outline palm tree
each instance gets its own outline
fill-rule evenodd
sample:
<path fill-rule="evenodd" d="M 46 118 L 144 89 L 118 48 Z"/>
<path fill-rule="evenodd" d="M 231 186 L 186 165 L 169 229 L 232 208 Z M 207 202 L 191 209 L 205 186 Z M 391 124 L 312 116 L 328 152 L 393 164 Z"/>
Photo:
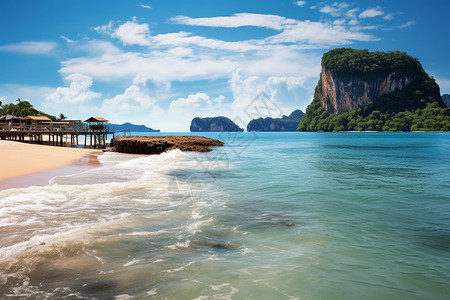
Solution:
<path fill-rule="evenodd" d="M 60 113 L 58 119 L 60 121 L 66 119 L 67 119 L 67 115 L 66 117 L 63 113 Z"/>

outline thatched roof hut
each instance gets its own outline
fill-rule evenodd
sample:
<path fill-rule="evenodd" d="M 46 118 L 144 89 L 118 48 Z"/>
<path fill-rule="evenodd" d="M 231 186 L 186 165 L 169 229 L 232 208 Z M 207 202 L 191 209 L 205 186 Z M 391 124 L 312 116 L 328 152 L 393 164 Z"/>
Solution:
<path fill-rule="evenodd" d="M 84 121 L 85 122 L 91 123 L 96 122 L 100 123 L 101 122 L 108 122 L 108 120 L 102 117 L 90 117 L 90 118 Z"/>
<path fill-rule="evenodd" d="M 8 114 L 0 117 L 0 122 L 15 122 L 13 123 L 19 122 L 24 118 L 16 116 L 15 116 Z"/>
<path fill-rule="evenodd" d="M 24 118 L 24 120 L 28 120 L 40 122 L 51 122 L 51 119 L 45 116 L 28 116 Z"/>

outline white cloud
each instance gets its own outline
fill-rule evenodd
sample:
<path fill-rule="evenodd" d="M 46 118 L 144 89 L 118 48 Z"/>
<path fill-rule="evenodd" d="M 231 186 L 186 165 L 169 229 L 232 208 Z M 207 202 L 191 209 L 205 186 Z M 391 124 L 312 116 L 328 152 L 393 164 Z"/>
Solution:
<path fill-rule="evenodd" d="M 349 4 L 348 4 L 344 2 L 341 3 L 335 2 L 331 5 L 326 5 L 320 9 L 320 12 L 324 13 L 329 14 L 334 17 L 338 17 L 343 15 L 345 13 L 345 9 L 349 7 Z"/>
<path fill-rule="evenodd" d="M 230 28 L 235 28 L 244 26 L 248 26 L 263 27 L 272 29 L 277 30 L 282 30 L 284 25 L 288 24 L 292 24 L 296 22 L 295 20 L 282 17 L 281 16 L 264 14 L 243 13 L 239 13 L 232 16 L 219 17 L 201 18 L 192 18 L 185 16 L 177 16 L 170 19 L 173 22 L 179 24 L 195 26 L 221 27 Z"/>
<path fill-rule="evenodd" d="M 14 52 L 17 53 L 37 55 L 47 55 L 52 54 L 56 47 L 56 43 L 52 41 L 25 41 L 16 44 L 12 44 L 8 45 L 0 46 L 0 51 Z"/>
<path fill-rule="evenodd" d="M 90 90 L 90 88 L 93 84 L 92 79 L 86 75 L 80 74 L 72 74 L 64 78 L 70 83 L 69 87 L 59 87 L 52 93 L 47 96 L 47 99 L 56 103 L 62 103 L 77 104 L 100 98 L 101 94 Z"/>
<path fill-rule="evenodd" d="M 61 35 L 60 38 L 64 40 L 68 43 L 74 43 L 75 41 L 63 35 Z"/>
<path fill-rule="evenodd" d="M 123 114 L 150 108 L 156 101 L 149 96 L 149 94 L 142 90 L 140 86 L 136 85 L 132 85 L 125 90 L 123 94 L 118 94 L 112 98 L 106 99 L 102 102 L 102 111 L 106 113 L 117 115 Z"/>
<path fill-rule="evenodd" d="M 191 94 L 186 98 L 180 98 L 171 102 L 169 109 L 169 112 L 184 111 L 187 109 L 197 109 L 205 107 L 209 107 L 213 104 L 210 98 L 207 94 L 203 93 L 198 93 L 196 94 Z"/>
<path fill-rule="evenodd" d="M 199 47 L 215 49 L 219 50 L 240 51 L 238 52 L 245 51 L 257 50 L 261 48 L 261 46 L 256 44 L 245 41 L 239 42 L 231 42 L 214 39 L 206 38 L 199 36 L 194 36 L 188 32 L 179 32 L 175 33 L 161 34 L 152 37 L 152 41 L 157 45 L 162 47 L 173 46 L 186 46 L 191 45 Z"/>
<path fill-rule="evenodd" d="M 297 6 L 304 7 L 302 6 L 306 5 L 306 1 L 295 1 L 294 4 L 299 5 Z"/>
<path fill-rule="evenodd" d="M 149 39 L 150 35 L 150 32 L 148 24 L 138 24 L 135 17 L 132 21 L 128 21 L 117 28 L 111 35 L 111 37 L 116 38 L 122 41 L 123 45 L 135 45 L 146 46 L 150 45 Z"/>
<path fill-rule="evenodd" d="M 364 18 L 371 18 L 384 15 L 386 13 L 379 7 L 375 7 L 377 8 L 370 8 L 365 10 L 359 14 L 359 18 L 363 19 Z"/>
<path fill-rule="evenodd" d="M 157 82 L 178 81 L 191 81 L 205 79 L 213 79 L 223 77 L 231 71 L 235 62 L 229 58 L 217 59 L 216 56 L 204 54 L 192 57 L 180 57 L 172 55 L 167 55 L 166 52 L 159 52 L 147 54 L 128 52 L 129 53 L 111 54 L 106 54 L 94 57 L 81 57 L 62 62 L 63 67 L 59 70 L 62 74 L 83 73 L 101 81 L 111 82 L 121 80 L 131 80 L 138 74 L 144 74 L 147 79 Z"/>
<path fill-rule="evenodd" d="M 324 47 L 351 43 L 353 41 L 372 41 L 377 40 L 374 36 L 358 31 L 349 30 L 345 27 L 340 25 L 333 25 L 326 23 L 306 21 L 300 21 L 295 25 L 291 26 L 287 26 L 283 32 L 267 39 L 273 43 L 302 43 Z"/>
<path fill-rule="evenodd" d="M 416 22 L 414 21 L 409 21 L 397 27 L 400 29 L 406 28 L 411 26 L 415 25 Z"/>
<path fill-rule="evenodd" d="M 151 6 L 143 4 L 139 6 L 146 9 L 151 9 Z"/>
<path fill-rule="evenodd" d="M 387 15 L 383 16 L 383 19 L 388 21 L 394 19 L 394 15 L 392 14 L 385 14 Z"/>
<path fill-rule="evenodd" d="M 116 26 L 117 22 L 110 21 L 107 25 L 98 26 L 93 28 L 96 31 L 101 34 L 109 35 L 113 38 L 117 38 L 121 41 L 123 45 L 131 45 L 150 46 L 150 34 L 149 25 L 145 23 L 141 24 L 138 23 L 136 17 L 133 17 L 132 20 L 118 26 Z"/>
<path fill-rule="evenodd" d="M 115 26 L 113 21 L 110 21 L 107 25 L 103 25 L 91 28 L 100 34 L 104 34 L 109 35 L 113 32 Z"/>
<path fill-rule="evenodd" d="M 161 45 L 176 44 L 194 44 L 199 46 L 225 50 L 245 51 L 254 50 L 261 50 L 274 44 L 287 43 L 292 43 L 302 47 L 308 46 L 321 47 L 344 44 L 354 41 L 368 41 L 377 40 L 373 36 L 354 29 L 351 30 L 340 24 L 335 25 L 324 22 L 301 21 L 282 17 L 274 15 L 252 14 L 241 13 L 229 17 L 195 18 L 183 16 L 178 16 L 170 20 L 179 24 L 196 26 L 227 27 L 254 26 L 269 28 L 281 31 L 279 34 L 273 35 L 261 40 L 251 40 L 235 42 L 228 42 L 195 36 L 191 36 L 191 34 L 186 32 L 173 33 L 155 36 L 153 40 Z M 335 3 L 328 12 L 334 14 L 333 11 L 339 12 L 339 16 L 344 13 L 344 9 L 349 5 L 345 3 Z M 356 10 L 349 10 L 351 16 L 355 14 Z"/>

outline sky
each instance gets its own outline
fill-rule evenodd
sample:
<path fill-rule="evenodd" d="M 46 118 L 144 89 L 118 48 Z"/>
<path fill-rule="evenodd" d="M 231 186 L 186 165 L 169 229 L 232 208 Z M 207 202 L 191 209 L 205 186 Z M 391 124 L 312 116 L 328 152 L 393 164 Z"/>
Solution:
<path fill-rule="evenodd" d="M 0 5 L 0 25 L 2 29 L 0 39 L 0 100 L 4 104 L 13 102 L 18 98 L 29 101 L 38 109 L 54 115 L 62 113 L 71 119 L 86 119 L 92 116 L 102 116 L 115 123 L 143 124 L 165 132 L 178 132 L 189 131 L 190 121 L 195 117 L 227 116 L 244 128 L 250 117 L 244 112 L 263 95 L 277 108 L 277 112 L 288 115 L 295 109 L 305 110 L 311 100 L 320 74 L 322 54 L 339 46 L 376 51 L 400 50 L 418 58 L 427 72 L 437 80 L 442 94 L 450 93 L 450 28 L 448 24 L 449 0 L 390 0 L 341 2 L 308 0 L 304 1 L 280 0 L 269 1 L 157 0 L 1 0 Z"/>

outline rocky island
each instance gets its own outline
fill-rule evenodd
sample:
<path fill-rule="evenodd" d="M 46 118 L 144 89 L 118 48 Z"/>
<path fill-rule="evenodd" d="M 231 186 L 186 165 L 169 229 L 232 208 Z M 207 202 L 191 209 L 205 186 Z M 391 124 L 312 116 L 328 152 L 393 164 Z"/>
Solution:
<path fill-rule="evenodd" d="M 174 149 L 178 149 L 182 151 L 204 152 L 208 152 L 212 151 L 212 147 L 225 145 L 222 141 L 199 136 L 127 136 L 123 137 L 116 137 L 112 139 L 110 145 L 113 151 L 124 153 L 137 154 L 159 154 Z"/>
<path fill-rule="evenodd" d="M 305 115 L 297 129 L 301 131 L 445 131 L 450 130 L 450 109 L 446 107 L 440 95 L 440 90 L 434 79 L 425 72 L 418 59 L 410 56 L 404 52 L 397 51 L 383 52 L 370 52 L 366 50 L 356 50 L 348 48 L 338 48 L 325 53 L 322 58 L 322 69 L 312 103 L 307 107 Z"/>
<path fill-rule="evenodd" d="M 222 116 L 217 116 L 219 117 L 215 117 L 199 118 L 200 117 L 195 118 L 191 121 L 190 130 L 192 132 L 241 132 L 245 131 L 233 122 L 233 121 L 226 117 Z"/>
<path fill-rule="evenodd" d="M 110 128 L 114 130 L 116 132 L 122 131 L 141 132 L 160 132 L 160 130 L 156 130 L 151 128 L 144 125 L 137 125 L 126 122 L 127 123 L 119 124 L 109 124 Z"/>
<path fill-rule="evenodd" d="M 274 118 L 268 117 L 255 119 L 250 121 L 247 126 L 247 131 L 296 131 L 299 123 L 304 115 L 304 113 L 300 110 L 294 110 L 289 116 L 283 115 L 282 118 Z"/>
<path fill-rule="evenodd" d="M 442 98 L 444 102 L 447 106 L 448 107 L 450 107 L 450 96 L 449 94 L 445 94 L 441 96 L 443 97 Z"/>

